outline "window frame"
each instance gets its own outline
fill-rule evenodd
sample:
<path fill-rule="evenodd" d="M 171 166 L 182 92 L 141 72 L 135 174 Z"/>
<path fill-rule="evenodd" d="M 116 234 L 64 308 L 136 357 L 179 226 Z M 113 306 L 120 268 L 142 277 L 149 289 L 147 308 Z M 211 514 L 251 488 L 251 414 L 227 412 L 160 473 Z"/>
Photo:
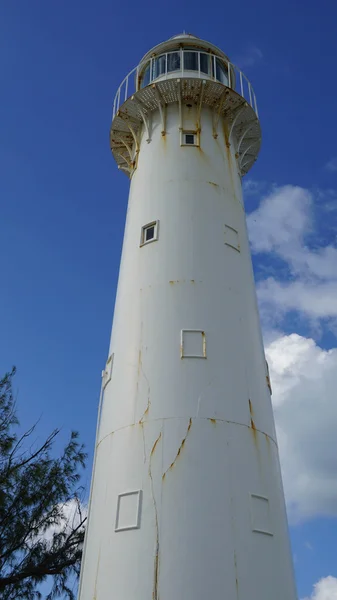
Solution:
<path fill-rule="evenodd" d="M 207 359 L 207 350 L 206 335 L 205 330 L 197 329 L 182 329 L 180 333 L 180 358 L 183 359 L 189 358 L 200 359 Z M 189 333 L 196 333 L 201 334 L 202 354 L 186 353 L 186 346 L 184 338 L 184 334 L 188 334 Z"/>
<path fill-rule="evenodd" d="M 182 130 L 181 133 L 181 146 L 198 147 L 199 145 L 199 135 L 197 131 L 195 130 Z M 193 144 L 189 143 L 186 142 L 186 135 L 193 135 L 194 137 L 194 142 Z"/>
<path fill-rule="evenodd" d="M 158 240 L 159 225 L 159 221 L 155 219 L 155 221 L 150 222 L 142 226 L 141 230 L 140 247 L 142 247 L 148 244 Z M 152 239 L 146 240 L 146 231 L 151 228 L 152 226 L 154 229 L 154 235 Z"/>

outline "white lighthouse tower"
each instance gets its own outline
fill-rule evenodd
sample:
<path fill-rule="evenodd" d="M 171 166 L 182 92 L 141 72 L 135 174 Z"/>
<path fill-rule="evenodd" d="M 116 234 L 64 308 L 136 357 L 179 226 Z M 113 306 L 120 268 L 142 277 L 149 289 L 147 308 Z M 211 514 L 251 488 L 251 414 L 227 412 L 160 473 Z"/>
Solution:
<path fill-rule="evenodd" d="M 217 47 L 192 35 L 181 34 L 153 48 L 121 84 L 114 101 L 111 140 L 112 153 L 119 166 L 131 179 L 125 233 L 110 348 L 103 375 L 88 523 L 83 560 L 79 596 L 80 600 L 296 600 L 296 595 L 268 372 L 262 342 L 240 180 L 255 162 L 260 144 L 260 130 L 255 93 L 247 79 Z"/>

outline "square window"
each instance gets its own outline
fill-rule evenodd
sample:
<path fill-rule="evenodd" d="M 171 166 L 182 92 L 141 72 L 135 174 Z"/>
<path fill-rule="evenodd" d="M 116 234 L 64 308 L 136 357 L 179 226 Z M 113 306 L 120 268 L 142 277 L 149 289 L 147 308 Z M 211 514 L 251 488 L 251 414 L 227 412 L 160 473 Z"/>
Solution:
<path fill-rule="evenodd" d="M 146 244 L 157 240 L 158 238 L 158 227 L 159 223 L 158 221 L 154 221 L 142 227 L 141 236 L 141 240 L 140 245 L 142 246 Z"/>
<path fill-rule="evenodd" d="M 182 134 L 181 141 L 181 145 L 188 145 L 197 146 L 198 144 L 198 137 L 197 132 L 193 131 L 183 131 Z"/>
<path fill-rule="evenodd" d="M 115 528 L 116 532 L 140 528 L 141 500 L 141 490 L 137 490 L 130 492 L 122 493 L 118 495 Z"/>
<path fill-rule="evenodd" d="M 194 145 L 195 143 L 195 138 L 194 134 L 185 134 L 185 143 L 187 144 Z"/>
<path fill-rule="evenodd" d="M 151 226 L 147 228 L 146 227 L 145 234 L 145 241 L 149 241 L 153 239 L 155 235 L 155 226 Z"/>
<path fill-rule="evenodd" d="M 181 331 L 181 358 L 206 358 L 206 341 L 205 332 L 201 330 L 188 330 L 186 329 Z"/>

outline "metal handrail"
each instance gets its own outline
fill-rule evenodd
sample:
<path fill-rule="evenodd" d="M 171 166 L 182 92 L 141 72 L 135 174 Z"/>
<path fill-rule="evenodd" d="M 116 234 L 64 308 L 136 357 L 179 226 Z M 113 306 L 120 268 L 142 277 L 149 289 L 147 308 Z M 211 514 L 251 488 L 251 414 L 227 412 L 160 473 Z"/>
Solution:
<path fill-rule="evenodd" d="M 164 53 L 151 58 L 140 64 L 129 72 L 120 85 L 116 93 L 113 104 L 113 119 L 114 119 L 120 107 L 128 98 L 141 89 L 150 85 L 154 82 L 172 78 L 172 76 L 184 77 L 187 71 L 189 77 L 211 80 L 219 82 L 234 90 L 242 96 L 253 109 L 258 117 L 258 112 L 256 98 L 253 88 L 249 80 L 237 66 L 222 58 L 213 54 L 187 49 L 181 48 L 174 51 Z M 186 53 L 197 55 L 195 63 L 199 66 L 197 69 L 184 67 Z M 169 68 L 169 55 L 175 55 L 178 59 L 178 68 Z M 201 61 L 206 56 L 207 73 L 201 67 Z M 217 72 L 221 72 L 223 76 L 227 80 L 225 84 L 217 75 Z M 145 75 L 148 75 L 148 80 L 145 85 L 141 85 Z M 225 67 L 226 71 L 225 76 L 220 67 Z"/>

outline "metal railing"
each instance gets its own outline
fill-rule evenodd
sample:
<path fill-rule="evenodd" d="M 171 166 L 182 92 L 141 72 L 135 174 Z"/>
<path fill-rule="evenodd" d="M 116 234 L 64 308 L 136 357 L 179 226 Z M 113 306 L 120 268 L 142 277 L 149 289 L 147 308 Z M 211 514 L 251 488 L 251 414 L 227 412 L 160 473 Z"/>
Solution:
<path fill-rule="evenodd" d="M 115 96 L 113 106 L 113 119 L 121 106 L 128 98 L 141 89 L 154 82 L 177 77 L 192 77 L 216 81 L 234 90 L 248 102 L 258 116 L 256 97 L 252 85 L 242 71 L 232 63 L 213 54 L 181 48 L 175 51 L 168 52 L 151 58 L 135 67 L 124 79 L 120 85 Z"/>

